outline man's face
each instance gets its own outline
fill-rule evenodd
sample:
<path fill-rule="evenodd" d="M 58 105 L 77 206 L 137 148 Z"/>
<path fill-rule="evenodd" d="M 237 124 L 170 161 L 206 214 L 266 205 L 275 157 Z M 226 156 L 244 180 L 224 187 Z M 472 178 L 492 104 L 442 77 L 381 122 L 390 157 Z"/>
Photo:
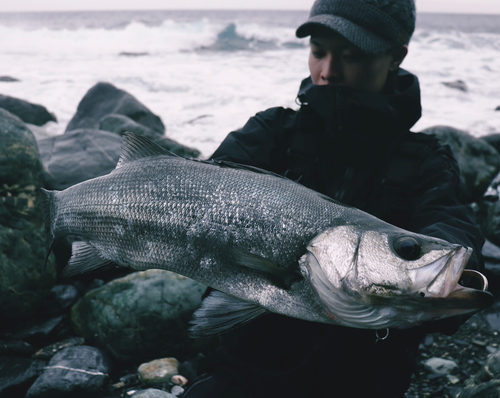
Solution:
<path fill-rule="evenodd" d="M 309 60 L 309 67 L 313 83 L 317 85 L 333 85 L 347 87 L 374 94 L 379 93 L 383 90 L 389 71 L 396 70 L 406 53 L 402 56 L 401 60 L 397 60 L 392 52 L 374 55 L 363 52 L 352 44 L 346 39 L 333 31 L 322 31 L 311 36 L 310 44 L 311 50 Z"/>

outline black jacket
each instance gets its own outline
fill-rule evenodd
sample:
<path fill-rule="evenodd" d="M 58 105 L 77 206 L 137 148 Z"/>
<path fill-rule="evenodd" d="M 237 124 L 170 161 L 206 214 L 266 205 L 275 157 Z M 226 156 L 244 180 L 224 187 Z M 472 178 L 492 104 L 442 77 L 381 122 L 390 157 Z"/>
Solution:
<path fill-rule="evenodd" d="M 475 253 L 469 264 L 472 268 L 481 269 L 480 251 L 484 241 L 473 220 L 471 210 L 460 202 L 460 184 L 458 166 L 449 149 L 440 145 L 433 136 L 408 132 L 421 115 L 420 95 L 417 77 L 400 70 L 394 95 L 370 95 L 334 87 L 313 85 L 310 79 L 303 80 L 298 98 L 302 104 L 299 111 L 281 108 L 272 108 L 251 118 L 243 128 L 230 133 L 211 158 L 252 165 L 282 174 L 344 203 L 353 205 L 391 223 L 412 231 L 434 236 L 473 248 Z M 217 375 L 218 379 L 232 380 L 233 397 L 275 397 L 334 396 L 347 387 L 350 396 L 398 396 L 408 388 L 416 351 L 423 335 L 430 330 L 456 328 L 454 322 L 403 330 L 391 330 L 387 339 L 377 343 L 374 330 L 363 330 L 313 323 L 270 314 L 245 327 L 225 335 L 218 350 L 207 358 L 204 369 Z"/>

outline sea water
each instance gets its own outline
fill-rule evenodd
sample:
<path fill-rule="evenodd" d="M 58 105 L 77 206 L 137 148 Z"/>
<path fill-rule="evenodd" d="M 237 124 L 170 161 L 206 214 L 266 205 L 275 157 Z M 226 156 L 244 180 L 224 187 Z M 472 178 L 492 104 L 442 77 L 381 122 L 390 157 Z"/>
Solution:
<path fill-rule="evenodd" d="M 209 156 L 229 132 L 241 127 L 255 113 L 276 106 L 298 108 L 295 101 L 300 81 L 308 76 L 308 40 L 295 38 L 295 28 L 308 18 L 305 11 L 111 11 L 107 12 L 0 13 L 0 75 L 16 78 L 19 82 L 0 82 L 0 93 L 43 105 L 58 118 L 58 123 L 51 122 L 44 127 L 49 135 L 62 134 L 85 93 L 98 82 L 108 82 L 130 93 L 162 119 L 167 128 L 167 136 L 184 144 L 199 149 L 204 157 Z M 423 115 L 412 131 L 418 131 L 436 125 L 447 125 L 468 131 L 475 136 L 482 136 L 500 131 L 500 111 L 494 111 L 500 104 L 500 16 L 470 15 L 419 14 L 416 31 L 410 44 L 410 52 L 403 64 L 404 68 L 418 75 L 421 84 Z M 459 81 L 466 83 L 467 91 L 450 88 L 442 83 Z"/>

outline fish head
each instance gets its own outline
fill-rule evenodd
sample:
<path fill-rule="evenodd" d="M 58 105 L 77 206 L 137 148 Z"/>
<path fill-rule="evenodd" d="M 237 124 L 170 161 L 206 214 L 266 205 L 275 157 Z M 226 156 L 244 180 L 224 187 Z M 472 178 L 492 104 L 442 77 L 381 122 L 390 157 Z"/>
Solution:
<path fill-rule="evenodd" d="M 381 228 L 365 228 L 355 225 L 343 225 L 326 230 L 311 241 L 300 263 L 302 274 L 308 277 L 329 317 L 342 325 L 364 328 L 407 327 L 430 321 L 457 315 L 474 313 L 492 304 L 492 295 L 486 291 L 488 281 L 480 274 L 471 276 L 484 281 L 479 289 L 468 288 L 458 284 L 473 250 L 436 238 L 413 233 L 388 225 Z"/>

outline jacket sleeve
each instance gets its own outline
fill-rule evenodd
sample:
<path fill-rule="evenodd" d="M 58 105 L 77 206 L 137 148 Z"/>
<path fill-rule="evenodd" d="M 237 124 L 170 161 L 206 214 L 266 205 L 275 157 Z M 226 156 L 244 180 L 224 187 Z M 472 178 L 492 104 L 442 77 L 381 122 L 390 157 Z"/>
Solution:
<path fill-rule="evenodd" d="M 426 158 L 420 169 L 418 182 L 412 199 L 414 211 L 412 215 L 412 230 L 428 235 L 440 238 L 450 242 L 459 244 L 474 249 L 467 268 L 483 271 L 484 265 L 481 250 L 484 243 L 484 239 L 475 222 L 473 213 L 471 208 L 460 201 L 460 181 L 458 164 L 448 146 L 438 146 Z"/>
<path fill-rule="evenodd" d="M 283 134 L 282 124 L 296 111 L 279 107 L 269 109 L 265 111 L 258 113 L 247 122 L 241 129 L 234 131 L 229 134 L 210 158 L 216 160 L 224 160 L 247 165 L 258 167 L 266 170 L 273 171 L 273 161 L 277 149 Z"/>

